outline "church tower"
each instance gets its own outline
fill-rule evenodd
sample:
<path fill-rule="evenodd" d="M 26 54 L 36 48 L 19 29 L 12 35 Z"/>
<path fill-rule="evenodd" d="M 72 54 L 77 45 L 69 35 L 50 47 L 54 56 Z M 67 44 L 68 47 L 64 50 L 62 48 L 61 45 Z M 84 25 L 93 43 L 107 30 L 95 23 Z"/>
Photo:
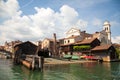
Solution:
<path fill-rule="evenodd" d="M 108 39 L 107 43 L 110 44 L 111 44 L 111 28 L 110 30 L 111 25 L 110 25 L 109 21 L 105 21 L 103 25 L 103 27 L 105 31 L 107 34 Z"/>

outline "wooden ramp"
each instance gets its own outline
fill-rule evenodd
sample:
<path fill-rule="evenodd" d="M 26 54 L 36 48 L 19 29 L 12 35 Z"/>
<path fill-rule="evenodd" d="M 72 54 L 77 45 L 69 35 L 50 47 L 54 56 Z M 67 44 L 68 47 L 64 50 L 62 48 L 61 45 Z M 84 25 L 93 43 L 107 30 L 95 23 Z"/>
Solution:
<path fill-rule="evenodd" d="M 37 69 L 41 69 L 42 71 L 43 66 L 42 68 L 43 64 L 42 57 L 41 57 L 34 55 L 27 55 L 25 60 L 21 60 L 21 63 L 29 69 L 33 69 L 31 70 Z"/>

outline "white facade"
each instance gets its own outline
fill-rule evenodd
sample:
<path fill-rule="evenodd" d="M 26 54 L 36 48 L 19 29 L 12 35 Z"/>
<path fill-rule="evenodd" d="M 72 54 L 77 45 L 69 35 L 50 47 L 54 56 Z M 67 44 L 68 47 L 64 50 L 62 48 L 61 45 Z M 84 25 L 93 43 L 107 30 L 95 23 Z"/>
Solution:
<path fill-rule="evenodd" d="M 50 42 L 50 40 L 48 39 L 44 39 L 42 42 L 41 46 L 42 50 L 44 48 L 49 48 Z"/>
<path fill-rule="evenodd" d="M 75 36 L 80 36 L 80 29 L 74 28 L 72 28 L 66 33 L 66 37 Z"/>
<path fill-rule="evenodd" d="M 72 38 L 73 39 L 66 39 L 64 40 L 64 44 L 68 44 L 73 43 L 76 41 Z"/>
<path fill-rule="evenodd" d="M 93 34 L 92 35 L 92 36 L 87 37 L 89 36 L 85 36 L 88 34 L 84 32 L 84 35 L 83 32 L 80 31 L 80 29 L 74 28 L 72 28 L 69 30 L 68 31 L 66 34 L 66 38 L 64 39 L 64 43 L 65 45 L 68 44 L 74 43 L 78 41 L 80 41 L 84 39 L 95 38 L 99 39 L 101 42 L 101 44 L 111 44 L 111 34 L 110 23 L 107 21 L 105 21 L 103 25 L 103 30 L 99 32 L 97 32 Z"/>
<path fill-rule="evenodd" d="M 107 21 L 105 21 L 103 25 L 103 30 L 99 32 L 97 32 L 94 34 L 93 35 L 94 38 L 98 38 L 101 42 L 101 44 L 111 44 L 111 36 L 110 23 Z"/>
<path fill-rule="evenodd" d="M 72 28 L 69 30 L 68 31 L 66 34 L 66 38 L 64 40 L 64 45 L 65 45 L 69 44 L 74 43 L 82 39 L 82 37 L 80 35 L 80 29 L 74 28 Z"/>
<path fill-rule="evenodd" d="M 72 36 L 74 37 L 64 39 L 64 44 L 69 44 L 74 43 L 81 40 L 80 36 L 74 36 L 76 37 Z"/>
<path fill-rule="evenodd" d="M 110 27 L 111 27 L 110 23 L 107 21 L 105 21 L 103 25 L 103 27 L 105 31 L 107 34 L 108 42 L 107 40 L 108 44 L 111 44 L 111 31 Z"/>

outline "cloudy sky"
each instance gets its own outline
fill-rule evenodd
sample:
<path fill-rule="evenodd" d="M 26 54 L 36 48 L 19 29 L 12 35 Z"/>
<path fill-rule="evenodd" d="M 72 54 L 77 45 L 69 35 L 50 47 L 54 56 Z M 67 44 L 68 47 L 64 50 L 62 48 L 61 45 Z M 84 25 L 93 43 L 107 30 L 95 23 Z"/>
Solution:
<path fill-rule="evenodd" d="M 71 28 L 72 27 L 76 27 L 80 29 L 81 31 L 85 30 L 89 33 L 93 33 L 97 31 L 101 31 L 103 28 L 103 24 L 106 20 L 110 22 L 111 26 L 112 38 L 112 42 L 116 43 L 120 43 L 120 0 L 0 0 L 0 44 L 2 44 L 6 41 L 17 40 L 28 41 L 26 40 L 35 41 L 42 40 L 45 38 L 51 38 L 54 32 L 55 34 L 56 32 L 57 38 L 61 38 L 65 37 L 65 32 Z"/>

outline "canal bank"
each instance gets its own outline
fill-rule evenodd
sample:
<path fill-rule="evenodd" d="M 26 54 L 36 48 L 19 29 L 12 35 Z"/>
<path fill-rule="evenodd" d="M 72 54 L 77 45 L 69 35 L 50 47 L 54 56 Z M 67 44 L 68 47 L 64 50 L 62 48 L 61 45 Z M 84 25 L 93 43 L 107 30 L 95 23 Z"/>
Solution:
<path fill-rule="evenodd" d="M 81 63 L 85 63 L 88 62 L 86 63 L 91 62 L 95 62 L 97 61 L 89 60 L 82 59 L 80 60 L 74 60 L 62 59 L 49 58 L 45 58 L 44 66 L 45 65 L 51 65 L 64 64 L 72 64 Z"/>

